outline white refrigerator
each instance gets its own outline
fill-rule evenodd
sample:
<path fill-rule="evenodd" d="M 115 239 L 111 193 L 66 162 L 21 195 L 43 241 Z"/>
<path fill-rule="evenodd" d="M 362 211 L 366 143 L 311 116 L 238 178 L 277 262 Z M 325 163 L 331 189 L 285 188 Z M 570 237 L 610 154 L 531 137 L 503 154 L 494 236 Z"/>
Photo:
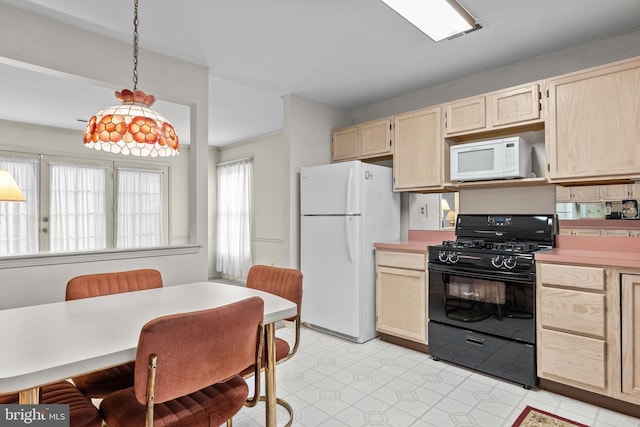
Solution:
<path fill-rule="evenodd" d="M 376 337 L 375 318 L 375 261 L 374 242 L 394 241 L 400 239 L 400 195 L 393 192 L 392 168 L 355 161 L 310 167 L 302 167 L 300 171 L 301 251 L 300 260 L 303 277 L 302 321 L 311 327 L 361 343 Z"/>

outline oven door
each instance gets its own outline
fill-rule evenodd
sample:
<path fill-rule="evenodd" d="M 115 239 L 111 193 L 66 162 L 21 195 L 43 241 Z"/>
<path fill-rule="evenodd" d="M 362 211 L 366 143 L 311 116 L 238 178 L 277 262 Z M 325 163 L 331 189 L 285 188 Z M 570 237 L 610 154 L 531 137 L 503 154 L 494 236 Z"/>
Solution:
<path fill-rule="evenodd" d="M 506 274 L 479 272 L 458 269 L 452 266 L 429 263 L 429 321 L 530 344 L 535 344 L 535 281 L 532 276 L 526 280 Z"/>

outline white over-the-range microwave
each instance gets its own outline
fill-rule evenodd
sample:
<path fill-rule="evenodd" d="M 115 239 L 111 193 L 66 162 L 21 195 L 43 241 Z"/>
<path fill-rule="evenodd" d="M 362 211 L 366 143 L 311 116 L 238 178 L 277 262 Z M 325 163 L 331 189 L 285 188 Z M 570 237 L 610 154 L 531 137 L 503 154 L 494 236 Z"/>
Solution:
<path fill-rule="evenodd" d="M 519 136 L 499 139 L 453 145 L 450 149 L 450 181 L 471 181 L 501 179 L 523 178 L 532 177 L 532 145 Z"/>

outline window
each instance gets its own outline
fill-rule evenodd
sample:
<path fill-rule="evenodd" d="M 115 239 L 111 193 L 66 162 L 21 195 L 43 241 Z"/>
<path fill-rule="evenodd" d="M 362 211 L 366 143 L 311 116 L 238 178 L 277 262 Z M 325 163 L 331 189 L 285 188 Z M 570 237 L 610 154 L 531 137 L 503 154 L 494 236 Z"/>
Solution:
<path fill-rule="evenodd" d="M 26 202 L 0 203 L 0 255 L 35 253 L 39 250 L 38 215 L 39 208 L 38 197 L 38 159 L 30 158 L 0 157 L 0 169 L 7 170 L 13 177 L 25 196 Z"/>
<path fill-rule="evenodd" d="M 163 234 L 163 188 L 162 172 L 158 171 L 119 168 L 117 172 L 117 236 L 116 240 L 118 248 L 125 248 L 159 246 L 164 243 Z"/>
<path fill-rule="evenodd" d="M 252 177 L 252 159 L 242 159 L 217 165 L 217 246 L 216 269 L 224 275 L 233 278 L 242 278 L 246 276 L 252 263 L 251 246 Z"/>
<path fill-rule="evenodd" d="M 15 255 L 50 251 L 55 252 L 97 250 L 117 248 L 159 247 L 167 244 L 169 207 L 168 202 L 168 165 L 159 163 L 101 161 L 42 155 L 0 152 L 0 168 L 9 170 L 26 197 L 26 203 L 0 203 L 0 255 Z"/>
<path fill-rule="evenodd" d="M 70 251 L 106 249 L 106 169 L 102 167 L 51 163 L 50 168 L 49 233 L 49 250 L 54 251 Z"/>

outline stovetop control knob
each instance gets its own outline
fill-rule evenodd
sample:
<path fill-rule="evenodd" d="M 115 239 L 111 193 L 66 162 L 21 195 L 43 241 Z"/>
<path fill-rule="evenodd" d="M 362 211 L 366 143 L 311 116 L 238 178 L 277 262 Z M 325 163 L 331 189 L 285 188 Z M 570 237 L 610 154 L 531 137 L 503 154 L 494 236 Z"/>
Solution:
<path fill-rule="evenodd" d="M 438 259 L 442 262 L 446 262 L 448 257 L 447 256 L 447 252 L 445 251 L 439 251 L 438 255 Z"/>
<path fill-rule="evenodd" d="M 504 259 L 503 264 L 507 269 L 511 269 L 515 268 L 517 263 L 515 258 L 513 256 L 509 256 Z"/>
<path fill-rule="evenodd" d="M 447 257 L 448 261 L 452 263 L 452 264 L 456 263 L 459 259 L 459 257 L 457 253 L 455 252 L 450 252 Z"/>
<path fill-rule="evenodd" d="M 504 260 L 502 256 L 498 255 L 495 256 L 491 258 L 491 263 L 495 268 L 499 268 L 503 266 L 504 262 Z"/>

